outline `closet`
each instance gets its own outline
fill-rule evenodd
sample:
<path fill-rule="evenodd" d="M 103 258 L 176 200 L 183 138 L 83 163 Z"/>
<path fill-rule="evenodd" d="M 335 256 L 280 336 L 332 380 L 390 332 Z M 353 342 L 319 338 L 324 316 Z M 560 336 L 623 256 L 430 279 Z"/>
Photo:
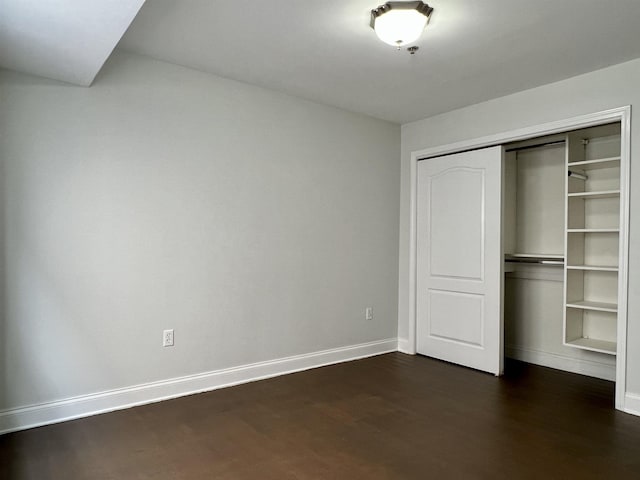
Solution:
<path fill-rule="evenodd" d="M 615 380 L 616 337 L 619 272 L 620 211 L 620 124 L 610 124 L 504 146 L 503 246 L 505 255 L 504 312 L 505 356 L 524 361 Z"/>
<path fill-rule="evenodd" d="M 416 164 L 416 352 L 497 374 L 502 372 L 504 356 L 542 365 L 612 380 L 616 380 L 616 360 L 621 312 L 626 315 L 625 256 L 626 198 L 621 140 L 620 121 L 493 146 L 421 159 Z"/>

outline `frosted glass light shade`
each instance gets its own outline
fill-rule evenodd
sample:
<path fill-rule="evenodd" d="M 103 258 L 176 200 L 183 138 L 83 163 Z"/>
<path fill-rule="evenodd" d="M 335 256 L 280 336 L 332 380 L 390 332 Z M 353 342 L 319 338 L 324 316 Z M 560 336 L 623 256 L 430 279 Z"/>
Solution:
<path fill-rule="evenodd" d="M 428 21 L 433 9 L 421 1 L 392 1 L 386 3 L 371 11 L 371 26 L 379 38 L 384 42 L 399 48 L 415 41 L 420 37 Z"/>
<path fill-rule="evenodd" d="M 427 17 L 416 10 L 399 10 L 391 10 L 376 18 L 374 28 L 375 32 L 380 39 L 387 44 L 400 47 L 413 42 L 419 38 L 425 28 L 427 21 Z"/>

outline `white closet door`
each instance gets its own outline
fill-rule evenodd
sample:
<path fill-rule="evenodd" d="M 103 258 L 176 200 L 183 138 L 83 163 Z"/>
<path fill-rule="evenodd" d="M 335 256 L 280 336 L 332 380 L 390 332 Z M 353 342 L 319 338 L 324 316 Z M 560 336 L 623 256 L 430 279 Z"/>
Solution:
<path fill-rule="evenodd" d="M 502 147 L 492 147 L 479 150 L 425 160 L 418 162 L 417 249 L 417 353 L 500 375 L 502 371 L 502 276 L 501 215 Z"/>

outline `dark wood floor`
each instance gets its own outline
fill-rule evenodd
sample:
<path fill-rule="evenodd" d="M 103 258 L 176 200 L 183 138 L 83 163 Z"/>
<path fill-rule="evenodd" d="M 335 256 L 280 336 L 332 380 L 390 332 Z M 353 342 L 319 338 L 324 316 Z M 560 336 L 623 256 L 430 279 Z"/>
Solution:
<path fill-rule="evenodd" d="M 613 383 L 515 362 L 508 364 L 506 377 L 499 378 L 422 357 L 392 354 L 308 371 L 212 392 L 6 435 L 0 437 L 0 479 L 10 479 L 397 479 L 494 478 L 525 479 L 610 479 L 627 478 L 640 479 L 640 419 L 613 410 Z"/>

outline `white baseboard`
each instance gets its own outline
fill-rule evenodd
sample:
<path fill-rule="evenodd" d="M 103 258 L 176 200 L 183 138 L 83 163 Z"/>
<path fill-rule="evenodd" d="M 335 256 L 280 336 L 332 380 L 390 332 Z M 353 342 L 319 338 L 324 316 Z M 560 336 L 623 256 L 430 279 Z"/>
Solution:
<path fill-rule="evenodd" d="M 0 411 L 0 434 L 64 421 L 198 393 L 323 366 L 398 351 L 398 338 L 394 338 L 321 351 L 192 375 L 60 400 L 31 406 Z"/>
<path fill-rule="evenodd" d="M 627 393 L 625 395 L 625 401 L 623 411 L 633 415 L 640 416 L 640 395 Z"/>
<path fill-rule="evenodd" d="M 409 343 L 408 339 L 402 338 L 398 338 L 397 345 L 397 350 L 402 353 L 414 355 L 415 353 L 412 348 L 411 349 Z"/>
<path fill-rule="evenodd" d="M 610 364 L 589 360 L 579 359 L 542 351 L 526 349 L 521 347 L 507 346 L 504 353 L 507 357 L 533 364 L 598 378 L 611 381 L 615 381 L 616 377 L 616 368 L 614 364 Z"/>

